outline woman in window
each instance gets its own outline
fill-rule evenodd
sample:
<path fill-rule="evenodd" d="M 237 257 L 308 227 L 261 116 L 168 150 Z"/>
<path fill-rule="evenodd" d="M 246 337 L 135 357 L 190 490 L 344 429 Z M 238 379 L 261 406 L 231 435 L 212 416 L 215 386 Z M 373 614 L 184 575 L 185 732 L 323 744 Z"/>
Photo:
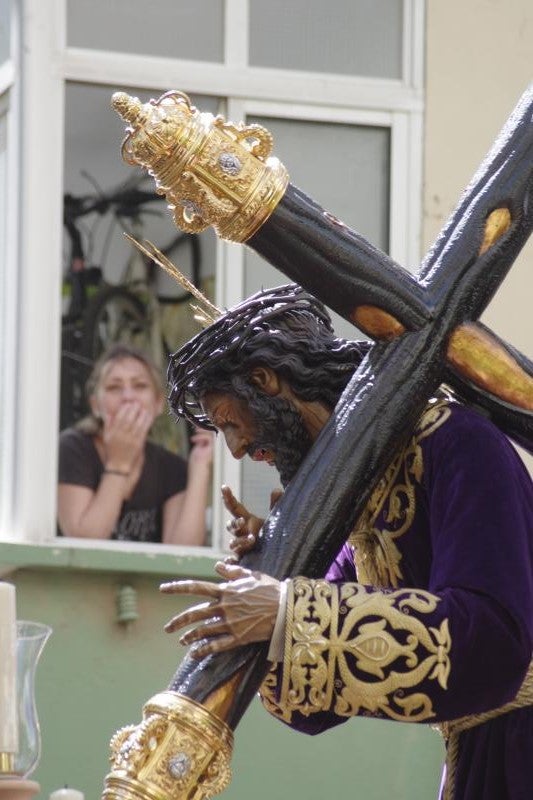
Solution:
<path fill-rule="evenodd" d="M 88 381 L 88 395 L 91 413 L 74 427 L 64 430 L 60 436 L 59 454 L 58 521 L 63 536 L 193 545 L 204 545 L 206 533 L 205 517 L 211 470 L 213 447 L 212 434 L 198 431 L 192 436 L 188 462 L 163 447 L 147 440 L 154 420 L 163 411 L 164 397 L 161 377 L 157 369 L 143 352 L 124 344 L 116 344 L 99 359 Z"/>

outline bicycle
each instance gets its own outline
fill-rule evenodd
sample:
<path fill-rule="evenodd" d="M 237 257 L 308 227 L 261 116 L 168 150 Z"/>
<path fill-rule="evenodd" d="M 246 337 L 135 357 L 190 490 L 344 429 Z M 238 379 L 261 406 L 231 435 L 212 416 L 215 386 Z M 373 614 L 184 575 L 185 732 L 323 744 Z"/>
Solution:
<path fill-rule="evenodd" d="M 105 194 L 87 174 L 95 189 L 94 193 L 82 196 L 64 195 L 64 225 L 70 245 L 67 273 L 64 286 L 69 301 L 62 318 L 61 337 L 61 391 L 60 428 L 71 426 L 86 413 L 84 390 L 87 378 L 96 359 L 113 342 L 127 342 L 149 352 L 156 364 L 163 368 L 175 343 L 166 339 L 162 322 L 162 307 L 177 308 L 192 298 L 188 292 L 170 297 L 157 293 L 156 286 L 157 265 L 134 250 L 117 285 L 105 281 L 104 270 L 111 237 L 117 225 L 139 239 L 146 214 L 164 215 L 164 210 L 152 210 L 155 203 L 164 204 L 163 199 L 153 193 L 139 188 L 146 178 L 135 176 Z M 190 251 L 191 282 L 198 287 L 200 281 L 201 251 L 198 236 L 179 232 L 161 250 L 165 255 L 178 261 L 184 246 Z M 89 265 L 99 220 L 110 214 L 109 228 L 104 238 L 102 265 Z M 171 431 L 164 418 L 155 438 L 168 444 L 168 437 L 176 438 L 174 425 Z M 92 215 L 97 215 L 92 225 L 84 229 L 81 222 Z M 175 442 L 174 449 L 180 449 Z"/>

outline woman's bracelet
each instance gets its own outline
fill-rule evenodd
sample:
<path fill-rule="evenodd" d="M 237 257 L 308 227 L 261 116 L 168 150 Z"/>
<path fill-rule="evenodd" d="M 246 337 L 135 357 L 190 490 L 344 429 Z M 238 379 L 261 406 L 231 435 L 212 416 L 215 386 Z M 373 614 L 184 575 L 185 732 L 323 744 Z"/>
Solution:
<path fill-rule="evenodd" d="M 105 473 L 103 474 L 110 474 L 117 475 L 123 477 L 128 477 L 130 476 L 130 472 L 118 470 L 116 469 L 110 469 L 104 468 L 103 472 Z"/>

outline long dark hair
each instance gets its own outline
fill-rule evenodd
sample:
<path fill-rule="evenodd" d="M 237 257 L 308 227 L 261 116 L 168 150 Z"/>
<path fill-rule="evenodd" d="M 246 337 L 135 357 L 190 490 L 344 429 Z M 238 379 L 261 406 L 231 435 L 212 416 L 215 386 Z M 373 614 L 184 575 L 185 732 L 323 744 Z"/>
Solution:
<path fill-rule="evenodd" d="M 370 346 L 370 342 L 345 340 L 335 336 L 328 313 L 322 303 L 294 283 L 271 290 L 262 291 L 228 311 L 171 357 L 168 374 L 171 390 L 169 401 L 174 413 L 206 428 L 212 427 L 200 407 L 200 399 L 208 391 L 234 392 L 238 387 L 241 392 L 254 366 L 268 366 L 288 381 L 295 394 L 306 401 L 320 401 L 332 409 Z"/>

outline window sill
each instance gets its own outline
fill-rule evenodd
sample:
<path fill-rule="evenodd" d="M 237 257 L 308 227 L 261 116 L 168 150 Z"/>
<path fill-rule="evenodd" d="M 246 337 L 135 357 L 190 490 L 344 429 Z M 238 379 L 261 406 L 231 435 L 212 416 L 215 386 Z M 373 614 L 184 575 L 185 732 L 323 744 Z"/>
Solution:
<path fill-rule="evenodd" d="M 0 542 L 0 577 L 16 569 L 22 568 L 65 569 L 91 571 L 129 573 L 140 573 L 181 577 L 216 578 L 214 571 L 214 562 L 224 556 L 210 548 L 194 547 L 178 547 L 111 542 L 77 541 L 71 539 L 59 540 L 52 543 L 40 544 L 26 543 Z"/>

